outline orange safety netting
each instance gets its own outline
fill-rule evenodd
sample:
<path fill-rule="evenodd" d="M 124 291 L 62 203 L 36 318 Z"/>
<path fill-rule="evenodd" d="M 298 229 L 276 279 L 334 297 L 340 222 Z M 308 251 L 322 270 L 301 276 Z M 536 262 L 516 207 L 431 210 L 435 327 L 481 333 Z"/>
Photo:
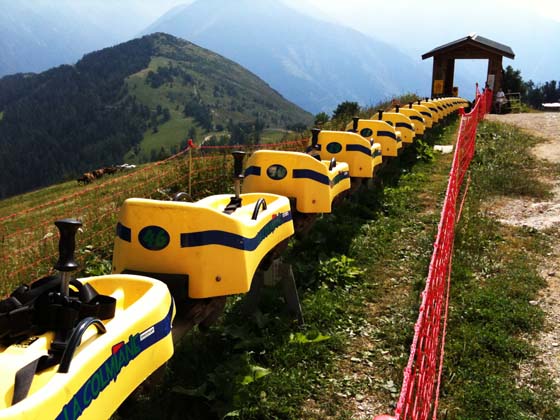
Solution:
<path fill-rule="evenodd" d="M 107 252 L 113 240 L 118 211 L 126 198 L 137 197 L 168 199 L 177 191 L 187 191 L 195 200 L 210 194 L 222 193 L 230 187 L 228 180 L 232 173 L 232 160 L 229 152 L 235 150 L 251 151 L 262 148 L 298 151 L 303 151 L 310 140 L 303 139 L 294 141 L 270 144 L 196 147 L 192 142 L 183 150 L 167 159 L 137 168 L 128 173 L 104 177 L 78 189 L 67 187 L 70 191 L 53 200 L 43 201 L 40 196 L 34 201 L 33 193 L 27 196 L 22 208 L 8 213 L 0 214 L 0 278 L 4 279 L 0 289 L 6 292 L 21 283 L 28 283 L 50 272 L 52 263 L 56 262 L 58 234 L 53 224 L 55 220 L 70 217 L 80 219 L 84 224 L 82 230 L 78 235 L 77 260 L 94 265 L 100 261 L 95 256 L 100 249 Z"/>
<path fill-rule="evenodd" d="M 490 109 L 492 102 L 492 91 L 487 89 L 481 93 L 477 91 L 477 95 L 474 108 L 467 114 L 460 110 L 461 120 L 445 198 L 425 288 L 422 292 L 418 318 L 414 328 L 414 336 L 407 366 L 404 371 L 403 383 L 394 416 L 377 416 L 374 420 L 421 420 L 436 419 L 444 354 L 444 348 L 447 320 L 455 225 L 462 209 L 463 200 L 459 201 L 459 197 L 467 171 L 474 154 L 476 133 L 478 123 Z"/>

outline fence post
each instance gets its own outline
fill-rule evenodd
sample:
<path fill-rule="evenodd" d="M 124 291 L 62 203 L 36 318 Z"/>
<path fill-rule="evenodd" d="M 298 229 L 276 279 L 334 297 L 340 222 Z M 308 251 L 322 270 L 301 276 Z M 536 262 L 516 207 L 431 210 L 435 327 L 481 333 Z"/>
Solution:
<path fill-rule="evenodd" d="M 194 145 L 192 139 L 189 139 L 188 143 L 189 151 L 189 173 L 188 190 L 188 194 L 192 197 L 192 171 L 193 173 L 192 164 L 192 150 Z"/>

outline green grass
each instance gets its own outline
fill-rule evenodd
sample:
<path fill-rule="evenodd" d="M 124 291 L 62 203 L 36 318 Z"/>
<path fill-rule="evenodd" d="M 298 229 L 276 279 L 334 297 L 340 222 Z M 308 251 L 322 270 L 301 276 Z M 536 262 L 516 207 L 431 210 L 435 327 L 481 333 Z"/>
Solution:
<path fill-rule="evenodd" d="M 8 199 L 0 200 L 0 218 L 26 209 L 35 207 L 58 196 L 65 195 L 77 190 L 79 189 L 75 180 L 54 185 L 34 191 L 9 198 Z"/>
<path fill-rule="evenodd" d="M 550 188 L 539 179 L 539 175 L 545 174 L 546 166 L 539 162 L 530 154 L 529 149 L 541 140 L 533 136 L 528 135 L 514 126 L 487 122 L 479 128 L 478 136 L 481 140 L 477 146 L 477 157 L 474 163 L 478 174 L 477 185 L 488 195 L 522 196 L 538 198 L 546 198 L 550 193 Z"/>
<path fill-rule="evenodd" d="M 496 195 L 542 198 L 549 194 L 549 187 L 538 180 L 546 170 L 558 174 L 558 167 L 534 160 L 528 149 L 538 141 L 513 127 L 485 122 L 478 130 L 477 153 L 472 165 L 472 181 L 462 220 L 457 232 L 451 291 L 451 305 L 442 393 L 442 407 L 448 419 L 507 419 L 560 418 L 560 394 L 543 370 L 530 368 L 530 375 L 520 384 L 519 365 L 531 363 L 537 349 L 532 346 L 528 338 L 543 328 L 544 315 L 541 309 L 529 303 L 537 298 L 538 291 L 546 285 L 536 269 L 547 251 L 550 239 L 546 235 L 529 228 L 519 228 L 503 225 L 486 215 L 483 208 L 485 202 Z"/>
<path fill-rule="evenodd" d="M 376 414 L 391 413 L 398 396 L 403 368 L 407 360 L 421 293 L 423 288 L 448 175 L 451 155 L 434 155 L 432 160 L 419 158 L 409 150 L 383 174 L 383 188 L 363 192 L 340 205 L 332 214 L 323 216 L 303 241 L 293 242 L 286 259 L 292 261 L 307 324 L 298 328 L 285 313 L 279 290 L 267 289 L 259 311 L 249 319 L 240 313 L 241 298 L 231 300 L 224 318 L 207 332 L 192 331 L 168 366 L 166 380 L 155 394 L 129 406 L 123 417 L 150 418 L 156 415 L 168 418 L 313 419 L 352 419 L 356 411 L 350 400 L 371 400 L 379 410 Z M 529 194 L 525 185 L 539 167 L 526 150 L 535 140 L 508 134 L 508 128 L 486 124 L 479 130 L 479 151 L 473 164 L 471 189 L 457 236 L 451 295 L 450 316 L 440 414 L 448 419 L 516 419 L 559 418 L 558 391 L 542 369 L 534 369 L 520 386 L 518 366 L 536 355 L 527 338 L 542 327 L 543 315 L 539 308 L 529 304 L 544 283 L 536 274 L 537 261 L 547 250 L 547 238 L 530 230 L 502 226 L 479 212 L 479 204 L 496 194 Z M 435 130 L 424 139 L 427 144 L 452 142 L 456 124 L 450 128 Z M 505 164 L 517 168 L 510 183 L 489 182 L 486 178 L 501 176 Z M 496 146 L 496 136 L 505 139 L 510 151 Z M 535 197 L 547 196 L 546 187 L 533 189 Z M 495 158 L 489 165 L 489 153 Z"/>
<path fill-rule="evenodd" d="M 223 63 L 215 64 L 214 72 L 227 73 L 228 77 L 221 79 L 201 70 L 207 63 L 195 68 L 192 64 L 182 60 L 176 60 L 164 57 L 153 57 L 147 68 L 126 78 L 127 94 L 135 96 L 139 103 L 143 104 L 153 111 L 159 106 L 169 109 L 171 118 L 168 122 L 158 124 L 157 133 L 150 127 L 146 128 L 143 139 L 139 145 L 127 153 L 124 159 L 128 162 L 148 162 L 154 153 L 158 154 L 162 148 L 169 154 L 173 147 L 179 146 L 193 128 L 197 132 L 193 137 L 196 143 L 200 144 L 206 136 L 214 134 L 219 136 L 228 135 L 227 131 L 213 133 L 200 127 L 192 118 L 185 118 L 183 111 L 185 103 L 193 98 L 209 107 L 211 111 L 213 124 L 227 127 L 230 120 L 237 122 L 253 122 L 258 118 L 270 127 L 282 127 L 296 118 L 303 121 L 310 121 L 310 116 L 269 91 L 267 87 L 236 67 L 232 69 Z M 185 84 L 177 78 L 171 83 L 165 83 L 155 89 L 145 81 L 150 71 L 156 72 L 159 67 L 168 67 L 170 64 L 187 72 L 193 79 L 192 83 Z M 262 143 L 274 143 L 286 138 L 282 129 L 269 128 L 264 130 L 262 137 Z"/>
<path fill-rule="evenodd" d="M 450 163 L 450 155 L 438 155 L 432 163 L 419 160 L 411 147 L 383 175 L 384 188 L 366 190 L 341 204 L 332 214 L 323 216 L 303 241 L 293 242 L 285 259 L 292 262 L 306 320 L 305 326 L 297 327 L 286 314 L 278 288 L 267 289 L 259 311 L 249 318 L 241 313 L 241 298 L 231 300 L 224 318 L 208 331 L 189 334 L 169 365 L 165 384 L 152 396 L 129 407 L 123 417 L 150 418 L 157 415 L 168 418 L 199 418 L 286 419 L 317 418 L 350 419 L 352 414 L 347 397 L 373 396 L 389 410 L 396 399 L 417 313 L 418 299 L 427 268 Z M 453 135 L 453 130 L 446 130 L 448 138 Z M 434 142 L 428 135 L 426 142 Z"/>
<path fill-rule="evenodd" d="M 136 155 L 133 151 L 129 151 L 125 156 L 125 161 L 130 162 L 144 162 L 149 161 L 153 149 L 157 154 L 162 147 L 168 155 L 173 147 L 178 147 L 182 141 L 186 138 L 188 131 L 191 127 L 196 125 L 191 118 L 185 118 L 174 111 L 170 111 L 172 118 L 167 122 L 158 126 L 158 130 L 155 134 L 151 128 L 145 131 L 140 147 L 140 151 Z"/>
<path fill-rule="evenodd" d="M 148 127 L 144 133 L 144 137 L 136 151 L 132 150 L 125 155 L 126 162 L 144 162 L 149 161 L 153 149 L 157 154 L 162 147 L 168 152 L 174 146 L 178 146 L 186 137 L 189 130 L 192 126 L 200 132 L 198 125 L 190 118 L 185 118 L 182 112 L 183 110 L 178 101 L 187 97 L 192 89 L 179 83 L 174 83 L 172 88 L 165 84 L 155 89 L 145 82 L 149 70 L 156 72 L 158 67 L 166 67 L 170 61 L 177 67 L 177 61 L 161 57 L 154 57 L 147 68 L 127 78 L 126 83 L 130 94 L 134 95 L 139 102 L 149 107 L 151 111 L 155 111 L 158 105 L 169 109 L 171 117 L 169 121 L 158 126 L 158 131 L 154 133 L 152 128 Z M 175 95 L 176 100 L 171 100 L 171 94 Z"/>
<path fill-rule="evenodd" d="M 351 399 L 371 399 L 381 410 L 375 414 L 390 413 L 398 395 L 418 309 L 420 292 L 423 288 L 448 175 L 451 155 L 432 155 L 423 147 L 419 154 L 410 148 L 382 174 L 383 187 L 363 191 L 342 203 L 332 214 L 321 217 L 305 240 L 292 243 L 285 260 L 292 261 L 307 324 L 298 328 L 285 312 L 282 296 L 277 288 L 266 289 L 259 312 L 248 318 L 241 313 L 242 297 L 230 298 L 225 316 L 207 332 L 192 331 L 169 364 L 165 383 L 153 394 L 123 408 L 121 418 L 199 418 L 286 419 L 350 419 L 355 411 Z M 529 304 L 544 283 L 536 274 L 536 265 L 547 251 L 549 237 L 536 231 L 500 225 L 481 211 L 481 206 L 495 195 L 547 197 L 547 186 L 535 181 L 544 171 L 558 173 L 558 167 L 538 164 L 527 151 L 537 140 L 508 127 L 486 123 L 479 129 L 478 150 L 472 168 L 472 185 L 457 234 L 441 413 L 449 419 L 499 419 L 560 418 L 557 390 L 542 369 L 537 369 L 519 386 L 519 364 L 530 362 L 536 352 L 527 339 L 542 327 L 543 315 L 539 308 Z M 64 216 L 83 216 L 86 207 L 86 230 L 78 237 L 79 261 L 88 266 L 88 274 L 106 273 L 111 247 L 115 214 L 98 221 L 94 217 L 108 206 L 117 210 L 120 200 L 134 194 L 153 194 L 157 187 L 174 188 L 188 173 L 183 161 L 164 178 L 157 180 L 158 167 L 141 178 L 131 177 L 92 191 L 63 206 L 33 213 L 14 220 L 9 228 L 34 227 L 23 239 L 27 244 L 47 234 L 41 224 L 63 210 Z M 72 191 L 80 192 L 83 188 L 71 182 L 0 202 L 0 214 L 6 215 Z M 452 143 L 456 124 L 432 129 L 423 139 L 427 145 Z M 2 267 L 1 278 L 16 281 L 11 272 L 32 258 L 24 253 Z M 223 182 L 196 184 L 195 197 L 225 191 Z M 208 164 L 226 168 L 221 157 Z M 203 182 L 206 167 L 198 167 L 197 174 Z M 8 292 L 15 284 L 4 283 L 2 292 Z M 136 189 L 140 182 L 148 182 L 142 191 Z M 45 274 L 41 265 L 36 273 Z"/>
<path fill-rule="evenodd" d="M 285 141 L 289 141 L 295 134 L 294 132 L 288 130 L 269 128 L 265 128 L 261 136 L 261 143 L 265 144 L 276 143 Z"/>

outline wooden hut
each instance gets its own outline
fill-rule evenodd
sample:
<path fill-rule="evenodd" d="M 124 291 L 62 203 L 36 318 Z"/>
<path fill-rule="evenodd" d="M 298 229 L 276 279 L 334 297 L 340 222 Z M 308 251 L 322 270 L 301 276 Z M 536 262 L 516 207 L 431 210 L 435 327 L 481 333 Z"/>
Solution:
<path fill-rule="evenodd" d="M 434 58 L 433 64 L 432 87 L 432 97 L 443 95 L 444 96 L 454 96 L 453 86 L 455 59 L 488 59 L 488 67 L 486 83 L 495 93 L 502 87 L 502 59 L 504 56 L 513 60 L 515 56 L 510 46 L 505 45 L 473 33 L 465 37 L 440 46 L 422 55 L 422 60 L 432 57 Z"/>

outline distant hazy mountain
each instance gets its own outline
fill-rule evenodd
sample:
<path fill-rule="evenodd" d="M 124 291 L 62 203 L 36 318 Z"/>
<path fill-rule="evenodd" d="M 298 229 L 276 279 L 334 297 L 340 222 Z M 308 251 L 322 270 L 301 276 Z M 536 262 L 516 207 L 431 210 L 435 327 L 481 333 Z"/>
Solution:
<path fill-rule="evenodd" d="M 347 3 L 316 0 L 284 0 L 306 13 L 318 13 L 319 8 L 323 19 L 350 26 L 395 46 L 410 54 L 413 59 L 420 62 L 420 56 L 436 47 L 466 36 L 472 32 L 510 46 L 516 54 L 515 60 L 504 59 L 503 67 L 510 65 L 516 69 L 520 69 L 523 79 L 541 82 L 560 79 L 560 57 L 556 43 L 560 38 L 559 3 L 552 0 L 547 2 L 548 7 L 543 9 L 545 2 L 494 0 L 470 0 L 466 2 L 443 2 L 439 0 L 408 1 L 404 0 L 391 2 L 390 7 L 384 7 L 380 0 L 355 0 L 353 8 Z M 484 83 L 487 69 L 487 60 L 457 60 L 455 68 L 456 82 L 464 92 L 470 96 L 474 93 L 474 82 Z M 430 74 L 432 70 L 432 59 L 423 61 L 423 66 Z M 429 90 L 430 78 L 426 78 L 425 84 Z M 355 8 L 362 6 L 358 14 Z"/>
<path fill-rule="evenodd" d="M 9 1 L 1 1 L 0 20 L 0 76 L 20 72 L 36 72 L 46 70 L 57 65 L 74 63 L 86 53 L 116 44 L 130 39 L 180 0 L 158 0 L 157 4 L 148 0 L 25 0 Z"/>
<path fill-rule="evenodd" d="M 2 3 L 2 10 L 0 14 L 0 76 L 18 72 L 41 71 L 65 62 L 75 62 L 85 51 L 99 48 L 97 37 L 101 31 L 81 32 L 75 18 L 66 23 L 67 10 L 63 8 L 57 13 L 49 8 L 38 7 L 27 1 L 10 1 Z"/>
<path fill-rule="evenodd" d="M 258 75 L 288 99 L 312 112 L 325 111 L 330 112 L 342 101 L 347 100 L 370 104 L 393 95 L 418 91 L 425 87 L 421 81 L 427 78 L 420 66 L 407 56 L 389 45 L 337 24 L 324 22 L 298 12 L 277 0 L 200 0 L 190 5 L 176 7 L 146 29 L 144 33 L 160 31 L 182 37 L 234 60 Z"/>
<path fill-rule="evenodd" d="M 0 78 L 0 167 L 2 171 L 0 182 L 0 198 L 71 178 L 82 172 L 122 162 L 125 155 L 141 154 L 145 137 L 150 137 L 152 152 L 168 153 L 184 141 L 190 129 L 205 133 L 216 131 L 239 142 L 248 140 L 252 132 L 267 127 L 285 128 L 297 124 L 309 125 L 312 121 L 312 116 L 286 100 L 256 76 L 234 62 L 186 41 L 160 33 L 127 42 L 86 55 L 74 66 L 64 65 L 39 74 L 18 74 Z"/>

